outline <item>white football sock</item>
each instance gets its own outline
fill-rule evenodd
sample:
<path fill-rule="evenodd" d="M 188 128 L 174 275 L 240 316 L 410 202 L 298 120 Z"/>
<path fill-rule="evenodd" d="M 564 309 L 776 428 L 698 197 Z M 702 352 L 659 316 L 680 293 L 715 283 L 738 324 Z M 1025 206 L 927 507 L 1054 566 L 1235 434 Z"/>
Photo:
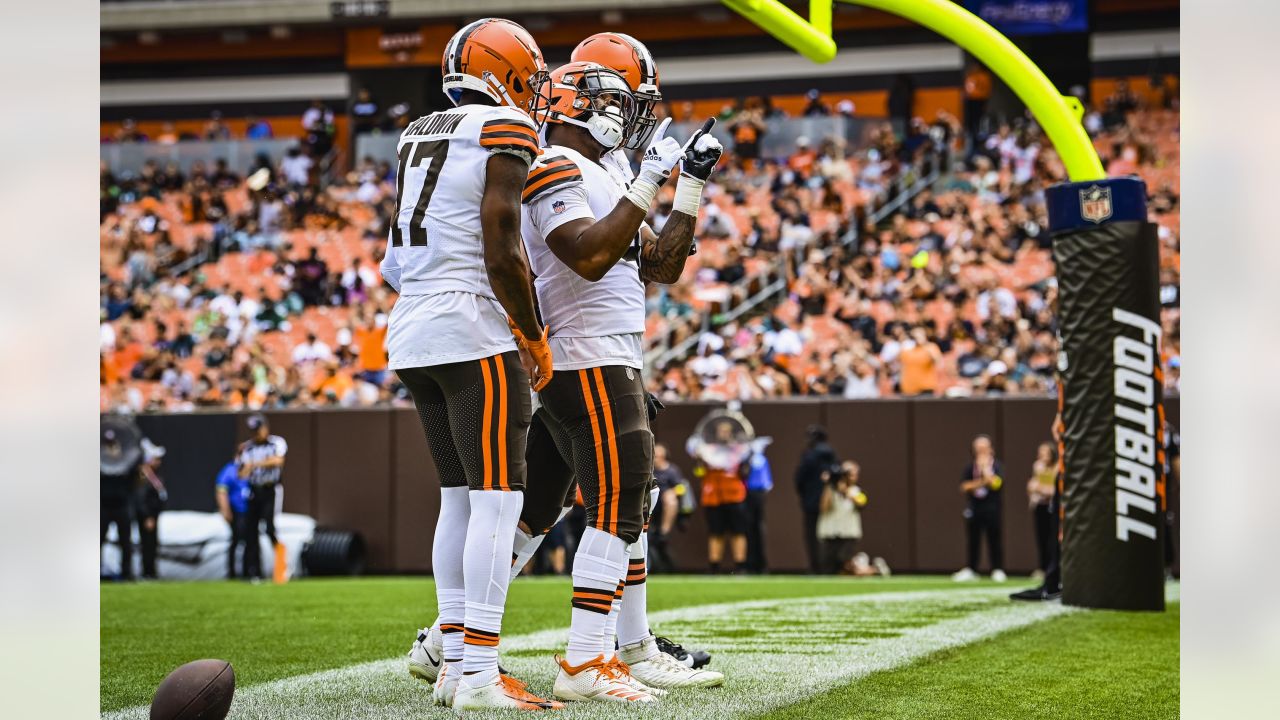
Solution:
<path fill-rule="evenodd" d="M 616 655 L 617 643 L 617 629 L 625 583 L 625 578 L 618 581 L 611 604 L 611 609 L 605 624 L 602 649 L 606 661 L 611 659 Z"/>
<path fill-rule="evenodd" d="M 530 536 L 517 527 L 514 538 L 513 553 L 513 560 L 510 577 L 513 581 L 529 562 L 546 537 L 546 533 L 535 536 Z M 556 521 L 557 524 L 570 512 L 571 508 L 563 508 Z"/>
<path fill-rule="evenodd" d="M 647 638 L 650 634 L 647 616 L 647 532 L 642 532 L 638 541 L 631 546 L 624 591 L 621 599 L 617 632 L 619 645 L 628 645 Z"/>
<path fill-rule="evenodd" d="M 523 493 L 518 491 L 472 490 L 469 494 L 471 514 L 467 529 L 464 556 L 466 607 L 463 664 L 464 679 L 474 688 L 496 681 L 498 672 L 498 644 L 504 607 L 510 578 L 509 567 L 515 532 L 523 502 Z"/>
<path fill-rule="evenodd" d="M 605 628 L 617 589 L 625 571 L 626 545 L 623 539 L 589 526 L 584 532 L 574 558 L 572 575 L 573 591 L 570 631 L 565 660 L 572 666 L 584 665 L 603 653 Z"/>
<path fill-rule="evenodd" d="M 470 505 L 467 487 L 441 488 L 441 506 L 433 543 L 432 554 L 433 573 L 436 583 L 438 615 L 435 624 L 442 629 L 444 648 L 445 662 L 460 662 L 463 657 L 463 627 L 465 619 L 465 601 L 463 559 L 464 544 L 470 517 Z"/>

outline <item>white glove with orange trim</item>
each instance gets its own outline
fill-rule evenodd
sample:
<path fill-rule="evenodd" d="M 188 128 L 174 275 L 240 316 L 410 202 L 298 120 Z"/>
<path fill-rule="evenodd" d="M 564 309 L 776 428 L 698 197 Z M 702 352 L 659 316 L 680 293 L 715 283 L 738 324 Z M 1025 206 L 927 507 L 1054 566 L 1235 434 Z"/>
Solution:
<path fill-rule="evenodd" d="M 529 376 L 532 389 L 536 392 L 540 392 L 549 382 L 553 374 L 553 358 L 548 341 L 549 327 L 544 326 L 540 338 L 528 339 L 516 324 L 508 317 L 508 323 L 515 339 L 520 356 L 522 365 Z"/>

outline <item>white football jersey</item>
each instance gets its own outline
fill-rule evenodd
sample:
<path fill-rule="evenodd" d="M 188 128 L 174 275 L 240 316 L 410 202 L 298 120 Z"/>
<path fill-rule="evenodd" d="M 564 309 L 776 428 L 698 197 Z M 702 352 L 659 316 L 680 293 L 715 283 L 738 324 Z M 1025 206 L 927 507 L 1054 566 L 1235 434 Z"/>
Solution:
<path fill-rule="evenodd" d="M 627 185 L 634 179 L 635 175 L 630 162 L 630 158 L 627 151 L 621 148 L 618 148 L 606 154 L 601 160 L 601 164 L 615 173 L 624 180 Z"/>
<path fill-rule="evenodd" d="M 383 277 L 400 293 L 388 323 L 387 347 L 391 369 L 431 365 L 475 359 L 515 349 L 504 311 L 493 292 L 485 268 L 480 205 L 485 190 L 487 161 L 494 153 L 510 153 L 530 163 L 537 154 L 537 135 L 531 120 L 521 112 L 506 106 L 467 105 L 421 117 L 402 132 L 398 145 L 397 206 L 381 268 Z"/>
<path fill-rule="evenodd" d="M 645 312 L 645 289 L 639 275 L 638 259 L 634 250 L 629 252 L 596 283 L 581 277 L 554 255 L 544 239 L 563 223 L 582 218 L 594 220 L 608 215 L 625 195 L 628 178 L 616 169 L 605 166 L 563 146 L 549 146 L 531 170 L 524 194 L 525 210 L 521 229 L 535 279 L 535 287 L 543 320 L 550 327 L 550 342 L 557 368 L 568 370 L 619 364 L 641 369 Z"/>

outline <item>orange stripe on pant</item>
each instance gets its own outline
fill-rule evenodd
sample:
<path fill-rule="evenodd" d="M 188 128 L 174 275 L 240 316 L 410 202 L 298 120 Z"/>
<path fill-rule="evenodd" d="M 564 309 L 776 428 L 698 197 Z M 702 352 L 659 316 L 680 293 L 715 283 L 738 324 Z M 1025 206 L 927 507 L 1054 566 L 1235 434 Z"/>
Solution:
<path fill-rule="evenodd" d="M 610 519 L 606 527 L 607 532 L 617 535 L 617 530 L 619 497 L 621 493 L 621 484 L 617 440 L 611 414 L 611 406 L 604 382 L 602 370 L 598 367 L 592 369 L 599 391 L 605 423 L 606 435 L 609 447 L 611 476 L 608 509 Z"/>
<path fill-rule="evenodd" d="M 596 455 L 599 491 L 599 501 L 603 501 L 606 485 L 606 471 L 603 456 L 603 442 L 601 436 L 598 416 L 590 386 L 587 370 L 579 370 L 583 394 L 592 430 Z M 603 530 L 603 520 L 598 510 L 596 528 Z"/>
<path fill-rule="evenodd" d="M 496 441 L 498 452 L 498 485 L 500 490 L 510 490 L 507 475 L 507 447 L 505 442 L 507 421 L 507 389 L 505 381 L 504 359 L 500 354 L 494 357 L 498 389 L 498 416 L 496 432 Z"/>
<path fill-rule="evenodd" d="M 481 435 L 482 465 L 483 480 L 481 487 L 487 489 L 492 488 L 493 472 L 493 461 L 491 453 L 490 440 L 492 428 L 493 384 L 487 358 L 481 358 L 480 362 L 484 388 L 484 398 Z"/>

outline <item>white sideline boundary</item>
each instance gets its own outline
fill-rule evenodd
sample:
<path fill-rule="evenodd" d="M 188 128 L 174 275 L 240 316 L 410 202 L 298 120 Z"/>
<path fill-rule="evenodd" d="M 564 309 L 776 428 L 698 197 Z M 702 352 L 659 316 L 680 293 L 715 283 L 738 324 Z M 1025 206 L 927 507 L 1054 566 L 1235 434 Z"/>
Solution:
<path fill-rule="evenodd" d="M 1071 611 L 1058 603 L 1014 603 L 1007 600 L 1007 588 L 949 589 L 746 601 L 686 607 L 650 613 L 655 629 L 691 646 L 707 647 L 714 653 L 712 667 L 727 674 L 723 688 L 674 692 L 659 704 L 636 708 L 575 703 L 553 716 L 577 720 L 588 718 L 704 719 L 750 717 L 799 702 L 830 689 L 875 673 L 898 668 L 940 651 L 967 645 Z M 452 711 L 430 706 L 430 686 L 407 676 L 404 656 L 281 679 L 237 690 L 230 720 L 386 720 L 457 717 Z M 538 692 L 549 692 L 556 668 L 550 653 L 561 651 L 568 629 L 553 629 L 502 638 L 503 664 Z M 147 705 L 103 714 L 105 720 L 138 720 L 148 718 Z M 491 713 L 469 713 L 467 717 L 528 717 L 521 711 L 495 711 Z M 406 632 L 406 650 L 412 637 Z"/>

